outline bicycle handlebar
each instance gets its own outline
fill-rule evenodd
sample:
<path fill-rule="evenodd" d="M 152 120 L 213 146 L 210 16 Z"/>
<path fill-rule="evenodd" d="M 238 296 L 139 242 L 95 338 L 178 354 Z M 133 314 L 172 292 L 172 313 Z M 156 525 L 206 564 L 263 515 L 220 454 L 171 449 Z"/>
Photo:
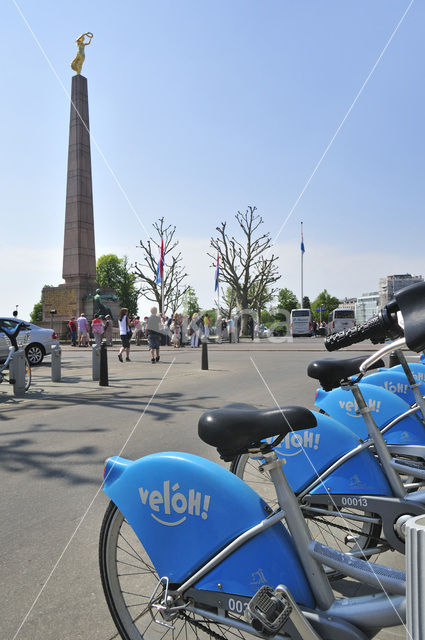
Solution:
<path fill-rule="evenodd" d="M 393 300 L 381 310 L 378 314 L 364 323 L 347 330 L 339 332 L 330 336 L 325 339 L 325 346 L 328 351 L 334 351 L 368 339 L 374 344 L 383 343 L 388 338 L 397 338 L 403 335 L 403 329 L 397 324 L 396 312 L 398 308 L 395 302 Z"/>
<path fill-rule="evenodd" d="M 21 330 L 28 328 L 28 324 L 24 322 L 20 322 L 17 326 L 15 330 L 12 332 L 0 324 L 0 331 L 6 335 L 9 339 L 11 343 L 15 350 L 15 352 L 18 348 L 17 341 L 17 337 Z"/>

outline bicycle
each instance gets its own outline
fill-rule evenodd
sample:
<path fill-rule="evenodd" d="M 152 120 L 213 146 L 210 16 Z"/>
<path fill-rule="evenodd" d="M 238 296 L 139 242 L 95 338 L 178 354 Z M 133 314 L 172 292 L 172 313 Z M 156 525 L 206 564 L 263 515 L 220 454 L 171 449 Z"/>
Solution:
<path fill-rule="evenodd" d="M 315 403 L 328 414 L 348 427 L 361 439 L 351 448 L 341 449 L 337 440 L 327 439 L 322 426 L 323 414 L 317 414 L 318 425 L 314 434 L 307 432 L 288 435 L 276 450 L 286 462 L 286 474 L 312 527 L 312 533 L 317 540 L 321 534 L 327 543 L 332 538 L 333 544 L 346 552 L 357 554 L 377 555 L 386 549 L 386 544 L 404 554 L 404 523 L 412 513 L 413 504 L 422 511 L 425 507 L 425 496 L 422 490 L 425 482 L 425 433 L 423 424 L 412 415 L 415 409 L 411 409 L 400 398 L 382 389 L 358 382 L 369 367 L 381 365 L 380 358 L 395 347 L 391 343 L 366 360 L 364 356 L 338 361 L 328 359 L 316 361 L 309 366 L 309 375 L 319 380 L 328 393 L 318 392 Z M 231 461 L 231 471 L 246 481 L 270 503 L 270 478 L 263 472 L 261 458 L 244 453 Z M 371 335 L 381 342 L 390 332 L 393 337 L 400 335 L 402 329 L 393 316 L 386 324 L 377 319 L 348 332 L 340 333 L 338 340 L 345 345 L 354 337 Z M 389 491 L 381 488 L 381 496 L 370 495 L 370 485 L 362 474 L 364 461 L 357 455 L 366 448 L 374 453 L 389 485 Z M 398 344 L 407 339 L 412 345 L 411 298 L 415 302 L 418 292 L 409 288 L 408 295 L 403 297 L 401 306 L 407 319 L 406 338 L 399 339 Z M 347 471 L 355 481 L 356 487 L 343 485 L 332 480 L 332 475 L 336 473 L 347 475 Z M 348 399 L 346 389 L 350 389 L 355 397 L 355 402 Z M 329 446 L 334 456 L 325 457 Z M 422 344 L 413 343 L 413 347 L 419 350 Z M 377 399 L 380 404 L 379 414 L 376 410 Z M 346 409 L 349 404 L 351 410 L 347 418 Z M 319 443 L 325 454 L 319 455 Z M 327 493 L 320 487 L 326 482 Z M 425 322 L 422 330 L 425 340 Z M 349 379 L 356 374 L 356 380 Z"/>
<path fill-rule="evenodd" d="M 11 348 L 9 349 L 9 353 L 4 363 L 0 364 L 0 383 L 5 382 L 9 382 L 11 385 L 15 383 L 13 372 L 13 353 L 19 349 L 17 342 L 17 337 L 20 331 L 27 328 L 26 323 L 19 323 L 14 331 L 12 332 L 7 328 L 0 324 L 0 331 L 8 337 L 11 343 Z M 31 368 L 26 355 L 25 358 L 25 392 L 30 388 L 32 375 L 31 374 Z"/>
<path fill-rule="evenodd" d="M 254 411 L 247 431 L 246 422 L 240 421 L 229 431 L 228 420 L 234 418 L 232 411 L 209 412 L 200 418 L 198 433 L 203 441 L 217 448 L 223 460 L 246 453 L 260 455 L 276 492 L 278 507 L 274 511 L 243 481 L 220 465 L 191 454 L 175 452 L 153 454 L 135 461 L 115 457 L 107 460 L 104 472 L 104 490 L 111 500 L 104 516 L 99 539 L 99 558 L 102 583 L 110 613 L 123 640 L 195 638 L 291 638 L 295 640 L 365 640 L 374 636 L 380 628 L 398 625 L 404 620 L 405 594 L 405 573 L 383 567 L 371 567 L 366 561 L 353 558 L 312 540 L 297 499 L 291 489 L 273 446 L 293 430 L 316 427 L 316 418 L 307 408 L 292 407 L 282 409 L 285 421 L 271 413 L 260 422 Z M 376 595 L 336 600 L 322 564 L 376 588 Z M 387 593 L 377 593 L 383 587 Z"/>

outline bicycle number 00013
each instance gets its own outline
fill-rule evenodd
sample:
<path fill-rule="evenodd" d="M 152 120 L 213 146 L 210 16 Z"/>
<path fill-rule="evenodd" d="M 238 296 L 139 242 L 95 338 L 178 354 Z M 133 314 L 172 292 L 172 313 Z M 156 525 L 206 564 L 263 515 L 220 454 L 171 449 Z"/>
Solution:
<path fill-rule="evenodd" d="M 358 497 L 348 496 L 346 497 L 342 497 L 341 501 L 343 506 L 358 507 L 367 507 L 368 505 L 368 501 L 367 499 L 363 497 Z"/>
<path fill-rule="evenodd" d="M 241 614 L 244 612 L 248 604 L 247 602 L 243 602 L 240 600 L 236 600 L 233 598 L 229 598 L 228 601 L 228 610 L 229 610 L 236 613 Z"/>

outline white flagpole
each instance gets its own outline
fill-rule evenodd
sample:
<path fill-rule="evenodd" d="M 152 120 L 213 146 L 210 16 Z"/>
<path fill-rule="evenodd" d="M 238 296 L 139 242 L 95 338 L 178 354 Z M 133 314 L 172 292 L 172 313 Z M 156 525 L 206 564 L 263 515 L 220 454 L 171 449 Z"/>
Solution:
<path fill-rule="evenodd" d="M 303 258 L 304 252 L 301 247 L 302 247 L 303 241 L 303 222 L 301 222 L 301 242 L 300 246 L 301 252 L 301 295 L 300 308 L 303 308 Z"/>

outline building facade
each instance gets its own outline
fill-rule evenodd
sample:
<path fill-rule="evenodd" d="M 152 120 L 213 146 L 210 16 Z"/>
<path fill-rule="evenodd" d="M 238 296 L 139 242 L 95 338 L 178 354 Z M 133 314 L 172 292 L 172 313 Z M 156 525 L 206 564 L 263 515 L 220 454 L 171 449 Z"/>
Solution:
<path fill-rule="evenodd" d="M 401 289 L 412 284 L 423 281 L 423 276 L 414 276 L 410 274 L 398 274 L 396 275 L 390 275 L 385 278 L 380 278 L 379 289 L 379 306 L 383 307 L 393 298 L 395 293 Z"/>
<path fill-rule="evenodd" d="M 380 308 L 379 304 L 380 298 L 379 292 L 370 292 L 362 294 L 362 296 L 358 298 L 355 307 L 355 315 L 357 324 L 365 323 L 369 319 L 377 314 Z"/>

